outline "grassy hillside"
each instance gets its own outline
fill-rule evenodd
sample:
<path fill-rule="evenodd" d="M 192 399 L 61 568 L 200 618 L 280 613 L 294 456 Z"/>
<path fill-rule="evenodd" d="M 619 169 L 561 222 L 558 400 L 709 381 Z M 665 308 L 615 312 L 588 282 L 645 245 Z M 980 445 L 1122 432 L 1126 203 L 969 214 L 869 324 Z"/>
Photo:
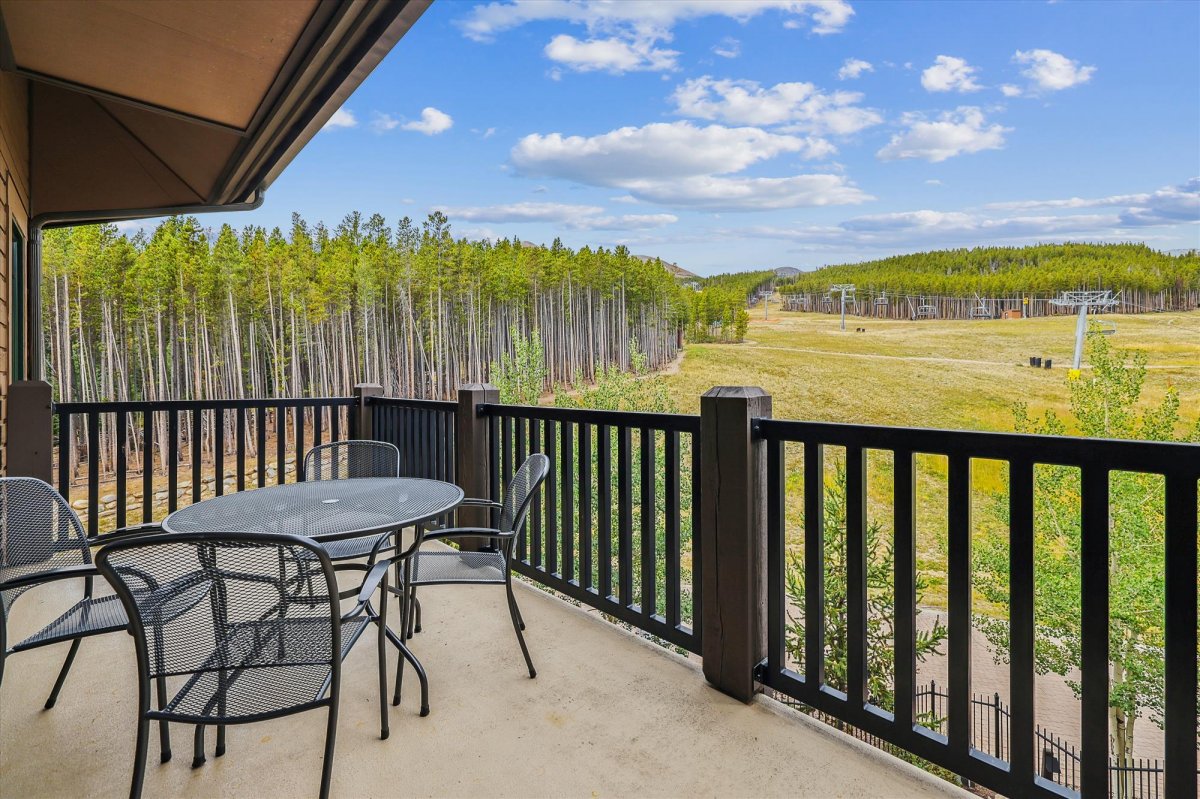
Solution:
<path fill-rule="evenodd" d="M 842 333 L 836 316 L 779 312 L 772 307 L 770 323 L 752 317 L 744 345 L 690 344 L 678 373 L 664 377 L 681 411 L 698 413 L 700 393 L 715 385 L 759 385 L 773 395 L 775 417 L 842 422 L 1005 431 L 1012 429 L 1011 404 L 1025 400 L 1036 413 L 1052 407 L 1063 414 L 1070 408 L 1066 372 L 1073 351 L 1075 319 L 1069 316 L 1009 321 L 901 321 L 851 320 L 850 330 Z M 1150 362 L 1145 397 L 1158 401 L 1170 384 L 1178 387 L 1186 419 L 1193 420 L 1200 414 L 1200 312 L 1105 317 L 1119 326 L 1110 343 L 1117 348 L 1146 350 Z M 1029 356 L 1051 357 L 1056 367 L 1049 371 L 1028 367 Z M 855 326 L 865 326 L 866 333 L 853 333 Z"/>

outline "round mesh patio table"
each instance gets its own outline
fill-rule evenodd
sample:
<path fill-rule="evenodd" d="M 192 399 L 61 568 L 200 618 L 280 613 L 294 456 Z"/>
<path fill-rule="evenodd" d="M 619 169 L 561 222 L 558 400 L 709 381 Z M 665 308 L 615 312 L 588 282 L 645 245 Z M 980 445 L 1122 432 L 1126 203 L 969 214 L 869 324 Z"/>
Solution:
<path fill-rule="evenodd" d="M 212 532 L 253 532 L 290 534 L 326 541 L 386 532 L 420 523 L 441 516 L 459 505 L 464 497 L 463 491 L 452 483 L 416 478 L 354 478 L 306 482 L 267 487 L 230 494 L 200 502 L 172 513 L 162 522 L 165 531 L 179 533 Z"/>

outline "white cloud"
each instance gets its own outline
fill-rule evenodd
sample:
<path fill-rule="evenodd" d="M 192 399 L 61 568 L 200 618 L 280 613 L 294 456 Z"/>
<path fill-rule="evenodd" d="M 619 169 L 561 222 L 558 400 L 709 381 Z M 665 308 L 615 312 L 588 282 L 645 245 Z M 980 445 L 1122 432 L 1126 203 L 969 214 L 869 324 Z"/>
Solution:
<path fill-rule="evenodd" d="M 601 206 L 549 203 L 519 202 L 521 203 L 468 207 L 439 207 L 435 209 L 441 211 L 451 218 L 471 222 L 498 223 L 548 223 L 576 230 L 637 230 L 661 227 L 678 221 L 678 217 L 668 213 L 644 214 L 608 215 Z"/>
<path fill-rule="evenodd" d="M 1162 188 L 1154 192 L 1097 198 L 999 203 L 987 206 L 980 212 L 944 211 L 925 209 L 854 217 L 834 225 L 806 225 L 758 226 L 710 231 L 718 237 L 772 238 L 797 242 L 807 249 L 856 248 L 893 252 L 904 249 L 924 249 L 962 243 L 976 245 L 1046 241 L 1081 240 L 1115 241 L 1148 238 L 1146 229 L 1200 223 L 1200 178 L 1194 178 L 1177 185 Z M 1030 210 L 1064 210 L 1121 206 L 1118 213 L 1046 214 L 1029 215 Z M 1014 210 L 1015 214 L 997 213 Z"/>
<path fill-rule="evenodd" d="M 393 130 L 401 124 L 400 120 L 388 114 L 378 112 L 374 112 L 371 124 L 371 128 L 376 132 L 381 133 Z"/>
<path fill-rule="evenodd" d="M 451 116 L 433 107 L 427 107 L 422 110 L 420 120 L 407 122 L 401 125 L 402 129 L 421 133 L 430 136 L 439 134 L 451 128 L 454 122 Z"/>
<path fill-rule="evenodd" d="M 709 16 L 722 16 L 745 22 L 768 11 L 777 11 L 789 17 L 788 22 L 799 24 L 799 18 L 810 18 L 813 32 L 820 34 L 839 32 L 854 14 L 853 8 L 844 0 L 672 0 L 668 2 L 612 2 L 608 0 L 514 0 L 476 5 L 458 24 L 467 37 L 479 41 L 490 41 L 499 33 L 533 22 L 558 21 L 584 25 L 591 31 L 627 30 L 658 33 L 660 38 L 668 38 L 673 27 L 679 22 Z"/>
<path fill-rule="evenodd" d="M 1013 57 L 1014 62 L 1027 65 L 1021 72 L 1031 80 L 1033 89 L 1047 92 L 1062 90 L 1088 82 L 1096 70 L 1095 66 L 1082 66 L 1077 62 L 1061 54 L 1045 49 L 1035 49 L 1028 51 L 1016 51 Z"/>
<path fill-rule="evenodd" d="M 671 98 L 679 115 L 738 124 L 761 125 L 789 124 L 789 132 L 847 135 L 880 123 L 883 119 L 877 111 L 857 105 L 862 99 L 862 93 L 845 91 L 823 92 L 811 83 L 802 82 L 780 83 L 768 89 L 750 80 L 717 80 L 707 75 L 683 83 L 676 88 Z"/>
<path fill-rule="evenodd" d="M 350 110 L 343 108 L 339 108 L 322 127 L 322 130 L 345 128 L 352 128 L 357 126 L 358 122 L 354 114 Z"/>
<path fill-rule="evenodd" d="M 622 128 L 592 137 L 534 134 L 522 138 L 510 153 L 513 165 L 521 174 L 565 179 L 586 185 L 621 188 L 635 199 L 671 206 L 731 210 L 745 210 L 863 202 L 871 198 L 840 175 L 824 174 L 781 177 L 723 177 L 782 154 L 795 154 L 805 158 L 824 153 L 824 140 L 772 133 L 753 127 L 696 126 L 688 121 Z"/>
<path fill-rule="evenodd" d="M 943 184 L 941 180 L 937 179 L 927 179 L 923 181 L 925 185 L 934 186 L 942 186 Z"/>
<path fill-rule="evenodd" d="M 725 37 L 718 44 L 713 46 L 712 52 L 721 57 L 729 59 L 737 58 L 741 53 L 741 44 L 738 39 L 731 37 Z"/>
<path fill-rule="evenodd" d="M 1023 93 L 1021 88 L 1012 84 L 1004 84 L 1000 86 L 1001 93 L 1006 97 L 1015 97 L 1019 96 Z"/>
<path fill-rule="evenodd" d="M 801 18 L 810 20 L 813 33 L 826 34 L 840 31 L 855 12 L 845 0 L 673 0 L 669 2 L 612 2 L 608 0 L 513 0 L 476 5 L 458 24 L 466 36 L 477 41 L 490 41 L 499 33 L 532 22 L 558 21 L 585 26 L 589 37 L 583 40 L 567 34 L 557 34 L 544 48 L 545 55 L 552 60 L 577 71 L 603 71 L 616 74 L 632 71 L 663 71 L 676 69 L 679 53 L 658 46 L 673 39 L 673 28 L 678 22 L 710 16 L 720 16 L 743 22 L 771 10 L 787 15 L 789 24 Z M 738 52 L 735 39 L 733 48 L 724 43 L 713 50 L 724 57 L 736 57 Z M 550 72 L 550 78 L 558 80 L 562 73 Z"/>
<path fill-rule="evenodd" d="M 1002 148 L 1005 142 L 1004 134 L 1012 131 L 998 124 L 987 125 L 982 109 L 972 106 L 961 106 L 955 110 L 944 112 L 935 120 L 930 120 L 920 113 L 906 113 L 900 120 L 908 129 L 893 136 L 889 143 L 877 152 L 877 156 L 882 160 L 919 158 L 932 162 L 940 162 L 958 155 Z"/>
<path fill-rule="evenodd" d="M 554 37 L 544 50 L 547 57 L 578 72 L 601 71 L 617 74 L 632 71 L 655 71 L 670 70 L 676 68 L 677 51 L 655 48 L 652 40 L 646 39 L 627 41 L 614 37 L 589 39 L 584 42 L 566 34 L 561 34 Z"/>
<path fill-rule="evenodd" d="M 849 80 L 856 79 L 861 76 L 864 72 L 873 72 L 874 68 L 872 64 L 864 60 L 853 58 L 847 58 L 838 72 L 837 76 L 839 80 Z"/>
<path fill-rule="evenodd" d="M 938 54 L 933 65 L 923 71 L 921 78 L 922 87 L 931 92 L 944 92 L 955 91 L 961 93 L 973 92 L 984 88 L 975 81 L 976 68 L 971 66 L 962 58 Z"/>
<path fill-rule="evenodd" d="M 662 205 L 718 211 L 751 211 L 861 203 L 875 198 L 851 184 L 844 176 L 832 174 L 808 174 L 787 177 L 763 178 L 700 176 L 671 180 L 642 180 L 628 181 L 623 184 L 635 197 Z"/>
<path fill-rule="evenodd" d="M 514 166 L 524 174 L 564 178 L 594 185 L 620 185 L 624 181 L 641 178 L 669 178 L 738 172 L 758 162 L 786 153 L 810 155 L 815 144 L 807 138 L 772 133 L 753 127 L 697 126 L 686 120 L 672 123 L 654 123 L 641 127 L 625 127 L 592 137 L 566 136 L 558 133 L 526 135 L 513 147 L 511 156 Z"/>
<path fill-rule="evenodd" d="M 1185 222 L 1200 222 L 1200 177 L 1194 177 L 1181 184 L 1163 187 L 1153 192 L 1118 195 L 1096 198 L 1074 198 L 1051 200 L 1037 200 L 993 203 L 984 207 L 990 210 L 1015 211 L 1116 208 L 1123 209 L 1119 215 L 1122 224 L 1130 226 L 1144 226 Z"/>

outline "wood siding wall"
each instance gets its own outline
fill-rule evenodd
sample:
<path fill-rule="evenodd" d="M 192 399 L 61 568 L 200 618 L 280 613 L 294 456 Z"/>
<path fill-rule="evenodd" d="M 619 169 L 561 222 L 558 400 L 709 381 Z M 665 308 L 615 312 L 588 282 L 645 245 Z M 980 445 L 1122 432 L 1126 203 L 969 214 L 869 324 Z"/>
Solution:
<path fill-rule="evenodd" d="M 13 224 L 18 225 L 28 241 L 29 188 L 30 184 L 29 164 L 28 85 L 26 80 L 6 72 L 0 72 L 0 224 L 4 225 L 0 231 L 0 475 L 6 474 L 8 459 L 8 392 L 10 381 L 12 331 L 10 325 L 13 303 L 19 299 L 12 296 L 12 277 L 10 273 Z"/>

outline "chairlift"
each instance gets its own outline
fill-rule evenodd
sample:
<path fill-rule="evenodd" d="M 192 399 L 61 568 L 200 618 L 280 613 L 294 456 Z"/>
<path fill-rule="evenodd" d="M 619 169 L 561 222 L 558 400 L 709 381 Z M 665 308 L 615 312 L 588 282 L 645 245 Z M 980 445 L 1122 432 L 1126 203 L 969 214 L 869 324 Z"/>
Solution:
<path fill-rule="evenodd" d="M 916 309 L 915 317 L 918 319 L 933 319 L 937 318 L 937 309 L 935 305 L 929 304 L 926 298 L 922 296 L 921 302 Z"/>
<path fill-rule="evenodd" d="M 1115 321 L 1101 320 L 1093 320 L 1099 334 L 1107 336 L 1112 335 L 1117 331 L 1117 325 Z"/>
<path fill-rule="evenodd" d="M 882 294 L 874 299 L 874 306 L 878 308 L 887 308 L 889 305 L 889 301 L 885 293 L 880 293 Z"/>

